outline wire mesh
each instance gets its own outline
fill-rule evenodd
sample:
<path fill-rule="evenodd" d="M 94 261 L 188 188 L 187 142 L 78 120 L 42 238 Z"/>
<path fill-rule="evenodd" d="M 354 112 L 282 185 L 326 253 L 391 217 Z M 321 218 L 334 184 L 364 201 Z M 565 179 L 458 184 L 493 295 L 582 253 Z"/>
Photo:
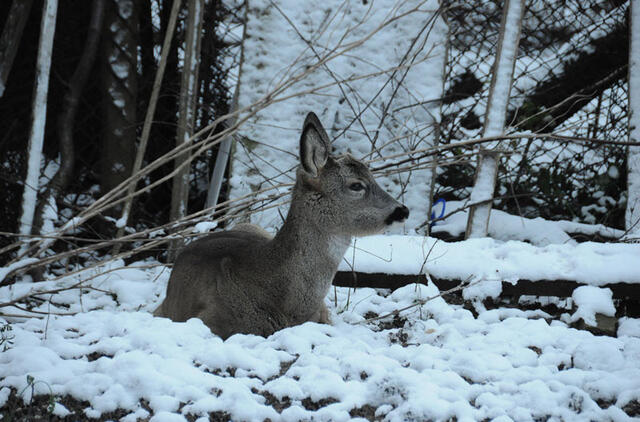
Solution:
<path fill-rule="evenodd" d="M 507 132 L 560 133 L 565 135 L 611 141 L 626 140 L 628 128 L 626 84 L 628 51 L 627 1 L 529 0 L 525 2 L 521 37 L 507 115 Z M 625 203 L 626 173 L 625 148 L 621 146 L 586 144 L 567 144 L 541 137 L 537 139 L 514 141 L 502 145 L 507 151 L 501 162 L 501 167 L 494 207 L 529 217 L 562 218 L 622 227 Z M 464 0 L 443 2 L 444 15 L 450 27 L 449 50 L 446 72 L 441 129 L 443 144 L 481 136 L 502 12 L 503 1 L 480 2 Z M 442 168 L 438 180 L 438 195 L 458 199 L 466 199 L 473 181 L 474 167 L 467 165 Z"/>

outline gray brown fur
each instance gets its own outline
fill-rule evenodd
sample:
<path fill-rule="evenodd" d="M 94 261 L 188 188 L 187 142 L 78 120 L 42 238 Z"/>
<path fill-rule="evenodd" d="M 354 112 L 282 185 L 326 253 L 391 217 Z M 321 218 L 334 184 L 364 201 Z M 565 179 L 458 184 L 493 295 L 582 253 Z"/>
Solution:
<path fill-rule="evenodd" d="M 300 141 L 300 166 L 293 191 L 290 209 L 282 228 L 273 238 L 257 226 L 243 225 L 233 230 L 214 233 L 185 247 L 177 259 L 170 278 L 165 301 L 155 313 L 179 322 L 195 317 L 199 318 L 215 333 L 224 338 L 236 333 L 248 333 L 267 336 L 280 329 L 310 321 L 329 323 L 329 316 L 324 301 L 341 260 L 353 236 L 359 236 L 377 233 L 395 221 L 405 221 L 409 210 L 392 198 L 378 186 L 366 165 L 350 156 L 330 157 L 330 142 L 316 115 L 310 112 L 304 123 Z"/>

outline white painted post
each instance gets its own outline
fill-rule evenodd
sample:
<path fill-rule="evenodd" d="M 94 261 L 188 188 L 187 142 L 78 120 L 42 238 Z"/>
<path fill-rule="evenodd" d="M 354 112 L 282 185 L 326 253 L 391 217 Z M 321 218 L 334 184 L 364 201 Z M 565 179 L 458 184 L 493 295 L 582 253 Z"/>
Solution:
<path fill-rule="evenodd" d="M 224 175 L 230 155 L 233 135 L 227 135 L 219 145 L 219 147 L 213 171 L 211 176 L 206 199 L 205 208 L 215 208 L 218 203 L 218 199 L 222 185 Z M 232 100 L 230 112 L 236 112 L 238 105 L 238 86 L 236 86 Z M 227 127 L 233 126 L 237 120 L 237 114 L 228 121 L 222 123 Z"/>
<path fill-rule="evenodd" d="M 629 127 L 629 142 L 640 142 L 640 0 L 631 0 L 630 9 L 630 39 L 628 75 Z M 625 216 L 625 227 L 627 231 L 625 238 L 629 240 L 640 241 L 640 146 L 629 146 L 628 153 L 627 169 L 628 197 Z"/>
<path fill-rule="evenodd" d="M 58 0 L 46 0 L 43 9 L 40 31 L 40 36 L 36 68 L 36 86 L 33 101 L 33 114 L 29 142 L 27 172 L 23 194 L 22 211 L 19 230 L 20 234 L 31 234 L 37 199 L 44 133 L 46 120 L 47 100 L 53 41 L 55 30 Z M 20 250 L 21 254 L 27 249 L 26 242 Z"/>
<path fill-rule="evenodd" d="M 501 28 L 494 65 L 488 103 L 486 110 L 483 137 L 499 136 L 504 132 L 504 128 L 518 47 L 521 32 L 522 18 L 524 11 L 524 0 L 505 0 Z M 487 236 L 491 208 L 497 174 L 498 158 L 497 153 L 484 151 L 480 153 L 475 182 L 471 195 L 470 202 L 482 204 L 471 206 L 467 223 L 466 238 L 482 237 Z"/>

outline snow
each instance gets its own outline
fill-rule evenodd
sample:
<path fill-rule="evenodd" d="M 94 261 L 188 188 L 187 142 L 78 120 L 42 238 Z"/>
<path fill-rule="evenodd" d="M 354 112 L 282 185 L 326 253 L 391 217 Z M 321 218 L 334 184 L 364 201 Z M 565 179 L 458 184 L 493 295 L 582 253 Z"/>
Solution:
<path fill-rule="evenodd" d="M 122 421 L 150 420 L 167 421 L 208 417 L 209 412 L 225 412 L 232 420 L 351 420 L 366 405 L 383 420 L 528 420 L 552 418 L 558 420 L 633 420 L 622 409 L 640 399 L 640 318 L 621 318 L 617 337 L 601 337 L 570 327 L 569 317 L 556 320 L 542 310 L 492 309 L 476 306 L 477 317 L 459 305 L 447 304 L 434 285 L 411 285 L 395 290 L 333 288 L 325 300 L 331 314 L 332 325 L 308 323 L 278 331 L 269 337 L 237 334 L 222 342 L 198 319 L 177 323 L 151 314 L 163 298 L 170 270 L 153 260 L 131 264 L 118 260 L 93 269 L 35 284 L 23 282 L 0 288 L 0 307 L 12 325 L 13 344 L 0 357 L 0 406 L 7 401 L 10 387 L 19 393 L 27 384 L 27 374 L 35 379 L 35 394 L 49 394 L 49 386 L 57 398 L 69 395 L 88 402 L 85 417 L 96 417 L 119 408 L 130 412 Z M 587 320 L 597 313 L 614 314 L 610 289 L 600 287 L 613 282 L 640 283 L 640 244 L 577 242 L 567 236 L 567 231 L 619 234 L 604 227 L 591 227 L 567 221 L 555 222 L 522 218 L 499 212 L 493 214 L 490 229 L 496 236 L 450 243 L 423 236 L 373 236 L 357 239 L 345 255 L 342 270 L 411 274 L 425 273 L 442 278 L 467 280 L 473 283 L 462 292 L 467 301 L 499 296 L 503 281 L 561 279 L 588 284 L 574 291 L 575 316 Z M 22 318 L 24 310 L 2 304 L 37 291 L 53 302 L 32 302 L 46 318 Z M 464 230 L 464 213 L 458 211 L 434 227 L 457 233 Z M 381 323 L 366 320 L 405 308 L 399 318 L 388 317 Z M 194 227 L 194 232 L 205 232 L 215 227 L 205 220 Z M 448 202 L 447 213 L 461 207 L 462 203 Z M 44 292 L 65 287 L 74 287 L 51 295 Z M 29 388 L 21 396 L 28 403 Z"/>
<path fill-rule="evenodd" d="M 600 288 L 593 286 L 580 286 L 573 291 L 572 298 L 577 310 L 571 317 L 572 322 L 581 319 L 586 323 L 592 326 L 597 326 L 596 317 L 597 313 L 612 317 L 615 316 L 616 310 L 613 301 L 613 292 L 608 288 Z"/>
<path fill-rule="evenodd" d="M 88 402 L 86 417 L 96 417 L 119 408 L 131 412 L 124 420 L 146 419 L 168 421 L 207 416 L 209 412 L 224 411 L 234 420 L 352 420 L 350 411 L 369 404 L 384 420 L 489 420 L 524 420 L 552 418 L 563 420 L 633 420 L 621 410 L 627 403 L 640 398 L 640 340 L 637 320 L 625 319 L 618 338 L 602 337 L 571 328 L 559 321 L 547 321 L 545 312 L 502 309 L 483 311 L 476 318 L 468 311 L 437 298 L 402 313 L 408 319 L 394 327 L 382 328 L 364 320 L 372 315 L 383 315 L 439 293 L 434 285 L 409 285 L 390 294 L 385 290 L 337 288 L 327 299 L 334 325 L 308 323 L 279 331 L 267 338 L 250 335 L 235 335 L 223 342 L 196 318 L 180 324 L 150 314 L 166 284 L 167 273 L 157 266 L 148 274 L 139 268 L 121 267 L 91 282 L 100 285 L 117 280 L 123 285 L 114 298 L 94 290 L 83 295 L 84 313 L 13 321 L 14 344 L 0 356 L 0 406 L 7 400 L 8 386 L 20 391 L 26 386 L 26 375 L 34 377 L 35 394 L 49 394 L 49 386 L 57 397 L 68 395 Z M 270 396 L 287 404 L 279 414 L 265 397 Z M 141 408 L 140 399 L 148 402 L 148 410 Z M 27 388 L 22 397 L 28 402 L 30 392 Z M 138 291 L 140 295 L 128 295 L 128 290 Z M 7 294 L 7 288 L 1 288 L 1 298 Z M 323 404 L 309 407 L 309 401 Z M 599 407 L 605 401 L 612 405 Z"/>
<path fill-rule="evenodd" d="M 123 20 L 127 20 L 132 14 L 134 9 L 134 4 L 132 0 L 117 0 L 116 5 L 118 9 L 118 14 Z"/>
<path fill-rule="evenodd" d="M 58 221 L 58 210 L 57 203 L 54 196 L 50 195 L 47 199 L 47 203 L 43 210 L 43 222 L 41 230 L 41 234 L 49 234 L 55 232 L 55 222 Z"/>
<path fill-rule="evenodd" d="M 607 172 L 608 176 L 614 179 L 617 179 L 620 175 L 618 168 L 615 166 L 610 166 Z"/>
<path fill-rule="evenodd" d="M 567 2 L 546 1 L 542 2 L 527 2 L 523 26 L 529 39 L 522 41 L 517 59 L 508 110 L 523 110 L 531 104 L 524 104 L 540 82 L 562 74 L 566 66 L 582 54 L 595 49 L 597 38 L 605 35 L 623 23 L 628 12 L 628 3 L 605 8 L 585 8 L 580 1 Z M 447 80 L 447 88 L 451 87 L 456 78 L 470 71 L 482 84 L 482 89 L 472 97 L 443 106 L 443 114 L 452 118 L 443 131 L 449 135 L 451 142 L 479 137 L 483 129 L 465 129 L 459 125 L 469 112 L 480 117 L 486 114 L 487 97 L 498 34 L 496 27 L 487 28 L 487 19 L 496 7 L 492 2 L 465 3 L 460 6 L 469 12 L 459 16 L 460 20 L 450 20 L 452 35 L 450 61 L 447 65 L 452 78 Z M 552 161 L 562 168 L 579 168 L 578 174 L 585 172 L 585 176 L 572 180 L 575 190 L 568 190 L 565 198 L 557 198 L 561 202 L 576 203 L 569 199 L 571 193 L 588 198 L 602 185 L 593 181 L 605 175 L 610 164 L 622 164 L 619 153 L 613 153 L 614 148 L 598 148 L 585 155 L 590 148 L 583 145 L 568 145 L 546 140 L 533 142 L 528 152 L 526 162 L 531 163 L 537 172 L 537 163 L 549 168 Z M 605 138 L 609 140 L 627 139 L 628 134 L 627 119 L 613 116 L 627 116 L 626 97 L 626 83 L 620 82 L 605 91 L 600 99 L 596 98 L 564 122 L 554 132 L 574 136 Z M 512 145 L 502 145 L 511 153 L 501 159 L 501 175 L 514 175 L 522 161 L 522 142 Z M 567 40 L 541 45 L 536 39 L 542 25 L 568 34 Z M 583 222 L 602 222 L 603 215 L 592 211 L 588 214 L 580 216 L 580 208 L 575 208 L 576 213 Z M 615 197 L 615 205 L 607 205 L 607 215 L 614 208 L 624 209 L 627 200 L 624 195 Z M 530 216 L 540 215 L 537 207 L 524 207 L 523 212 Z M 508 187 L 508 182 L 502 180 L 500 185 Z M 599 128 L 597 134 L 593 131 L 594 124 Z M 547 199 L 543 205 L 554 205 Z M 519 181 L 531 180 L 529 175 Z M 507 195 L 512 193 L 507 191 L 497 195 Z M 449 189 L 438 185 L 437 190 Z M 516 128 L 508 128 L 508 133 Z"/>
<path fill-rule="evenodd" d="M 148 234 L 148 238 L 151 239 L 158 237 L 166 236 L 167 234 L 164 229 L 161 229 L 152 231 Z M 197 224 L 196 227 L 198 226 Z"/>
<path fill-rule="evenodd" d="M 620 282 L 640 284 L 640 269 L 637 264 L 640 257 L 640 245 L 588 242 L 577 244 L 552 244 L 542 247 L 519 241 L 502 241 L 489 238 L 472 239 L 458 242 L 445 242 L 422 236 L 378 235 L 358 239 L 349 247 L 339 268 L 344 271 L 358 271 L 370 273 L 401 274 L 418 274 L 426 272 L 440 278 L 464 280 L 494 280 L 515 282 L 519 280 L 572 280 L 597 286 Z"/>
<path fill-rule="evenodd" d="M 42 211 L 42 226 L 40 229 L 40 233 L 45 235 L 53 233 L 55 230 L 55 223 L 59 220 L 57 203 L 54 196 L 52 194 L 47 198 L 42 198 L 46 203 Z M 39 179 L 38 186 L 44 186 L 52 180 L 58 171 L 60 166 L 59 163 L 60 159 L 59 157 L 55 160 L 49 161 L 45 167 L 43 173 Z"/>
<path fill-rule="evenodd" d="M 517 240 L 526 241 L 534 245 L 541 246 L 552 244 L 576 243 L 569 234 L 582 234 L 588 236 L 600 236 L 604 238 L 620 239 L 624 235 L 624 231 L 608 227 L 601 224 L 584 224 L 566 220 L 550 221 L 539 217 L 529 218 L 511 215 L 503 211 L 494 209 L 491 213 L 488 231 L 488 236 L 498 240 Z M 468 211 L 465 207 L 465 203 L 458 201 L 450 201 L 446 203 L 445 214 L 452 214 L 444 220 L 439 220 L 432 229 L 433 233 L 448 233 L 453 236 L 461 236 L 465 231 L 467 221 Z"/>
<path fill-rule="evenodd" d="M 624 317 L 619 320 L 618 333 L 617 333 L 619 337 L 625 336 L 640 337 L 640 319 L 637 319 Z"/>
<path fill-rule="evenodd" d="M 29 376 L 35 378 L 35 394 L 69 395 L 89 403 L 84 415 L 94 418 L 119 408 L 130 412 L 123 420 L 190 420 L 223 411 L 233 420 L 350 420 L 366 404 L 382 420 L 525 420 L 553 418 L 560 420 L 632 420 L 622 408 L 640 400 L 640 319 L 621 317 L 617 337 L 603 337 L 569 327 L 570 319 L 555 320 L 542 310 L 492 309 L 476 306 L 477 317 L 461 306 L 446 303 L 434 285 L 408 285 L 391 293 L 387 290 L 334 288 L 326 299 L 333 325 L 308 323 L 276 332 L 268 338 L 238 334 L 223 342 L 196 318 L 180 324 L 151 314 L 164 297 L 169 270 L 158 262 L 147 261 L 125 266 L 121 260 L 72 275 L 35 284 L 23 282 L 0 288 L 0 304 L 34 292 L 81 285 L 81 289 L 62 290 L 33 309 L 48 314 L 45 319 L 10 317 L 14 343 L 0 357 L 0 406 L 8 399 L 8 387 L 22 392 Z M 578 309 L 572 318 L 589 320 L 597 313 L 614 315 L 610 289 L 598 287 L 613 282 L 640 283 L 640 244 L 578 242 L 566 239 L 564 229 L 585 228 L 573 222 L 548 222 L 495 213 L 498 223 L 492 228 L 500 239 L 483 238 L 451 243 L 420 236 L 374 236 L 358 239 L 346 254 L 342 269 L 391 273 L 426 273 L 439 277 L 473 281 L 462 295 L 469 300 L 500 295 L 502 281 L 557 279 L 574 280 L 588 284 L 575 290 L 572 300 Z M 462 230 L 458 212 L 438 224 L 453 231 Z M 389 317 L 380 324 L 366 320 L 405 308 L 396 323 Z M 521 226 L 519 237 L 537 239 L 533 244 L 509 238 Z M 25 315 L 19 307 L 0 307 L 6 314 Z M 195 233 L 212 229 L 211 221 L 194 226 Z M 31 391 L 22 393 L 27 403 Z M 448 203 L 452 210 L 462 204 Z"/>
<path fill-rule="evenodd" d="M 504 12 L 506 15 L 503 35 L 498 47 L 493 76 L 492 87 L 490 94 L 489 104 L 487 108 L 486 119 L 484 127 L 484 137 L 497 136 L 503 133 L 504 130 L 507 107 L 509 100 L 521 29 L 521 23 L 524 10 L 524 0 L 510 0 L 504 3 L 507 8 Z"/>
<path fill-rule="evenodd" d="M 115 225 L 118 229 L 125 227 L 127 222 L 127 220 L 126 215 L 116 220 Z"/>
<path fill-rule="evenodd" d="M 111 97 L 111 100 L 114 106 L 119 109 L 124 109 L 126 101 L 122 92 L 115 84 L 109 87 L 108 91 Z M 119 77 L 126 78 L 128 74 L 128 62 L 118 62 L 114 59 L 111 63 L 111 67 L 115 74 Z M 122 169 L 113 169 L 119 171 L 123 171 L 124 165 Z"/>
<path fill-rule="evenodd" d="M 37 258 L 24 258 L 20 260 L 12 263 L 4 267 L 0 267 L 0 282 L 4 281 L 5 277 L 11 272 L 17 269 L 22 268 L 28 265 L 38 261 Z"/>
<path fill-rule="evenodd" d="M 480 163 L 479 162 L 475 183 L 469 199 L 470 202 L 475 204 L 484 201 L 492 200 L 495 187 L 495 182 L 498 170 L 498 162 L 496 155 L 487 154 L 482 156 Z M 469 224 L 469 233 L 468 237 L 482 237 L 486 236 L 491 209 L 489 203 L 485 203 L 476 206 Z"/>

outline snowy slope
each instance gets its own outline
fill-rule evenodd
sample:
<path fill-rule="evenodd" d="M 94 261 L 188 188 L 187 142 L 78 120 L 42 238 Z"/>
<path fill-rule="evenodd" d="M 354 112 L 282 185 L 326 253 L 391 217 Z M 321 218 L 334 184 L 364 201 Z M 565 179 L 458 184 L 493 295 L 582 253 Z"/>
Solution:
<path fill-rule="evenodd" d="M 437 294 L 436 287 L 411 285 L 394 292 L 338 288 L 327 300 L 334 322 L 332 326 L 309 323 L 277 332 L 268 338 L 238 334 L 223 342 L 196 319 L 177 324 L 163 318 L 155 318 L 149 313 L 165 286 L 168 274 L 159 267 L 152 270 L 117 268 L 91 282 L 100 287 L 117 289 L 113 297 L 92 289 L 83 295 L 83 313 L 13 322 L 13 344 L 0 355 L 0 409 L 13 389 L 28 403 L 32 389 L 27 387 L 27 375 L 33 376 L 36 395 L 54 393 L 56 397 L 72 396 L 90 403 L 75 414 L 79 420 L 126 408 L 124 421 L 149 420 L 156 422 L 194 420 L 205 421 L 209 412 L 225 412 L 230 419 L 251 421 L 352 420 L 359 415 L 392 421 L 475 420 L 527 421 L 552 418 L 567 421 L 600 420 L 628 421 L 640 397 L 640 320 L 624 319 L 616 338 L 600 337 L 568 327 L 563 322 L 550 320 L 544 312 L 503 309 L 481 312 L 477 319 L 468 311 L 438 298 L 403 312 L 401 317 L 380 322 L 364 322 L 365 318 L 383 315 Z M 71 412 L 58 402 L 53 413 L 63 416 Z M 68 303 L 72 296 L 54 296 L 54 302 Z M 3 302 L 10 294 L 6 287 L 0 291 Z M 78 310 L 77 292 L 71 311 Z M 54 305 L 53 312 L 69 311 Z"/>
<path fill-rule="evenodd" d="M 323 2 L 277 1 L 258 0 L 249 3 L 244 46 L 245 54 L 240 82 L 239 108 L 243 108 L 257 102 L 293 76 L 301 74 L 318 62 L 318 57 L 330 56 L 326 64 L 310 72 L 283 92 L 268 97 L 277 101 L 291 95 L 287 100 L 268 105 L 242 126 L 232 159 L 231 198 L 237 198 L 258 190 L 273 187 L 274 191 L 263 193 L 262 197 L 277 192 L 287 192 L 289 186 L 278 186 L 293 183 L 298 151 L 299 132 L 306 113 L 313 110 L 322 120 L 337 153 L 349 152 L 357 158 L 376 159 L 376 165 L 384 164 L 382 157 L 428 146 L 434 142 L 433 123 L 439 120 L 438 102 L 430 102 L 441 97 L 444 50 L 443 42 L 447 27 L 434 13 L 438 6 L 436 1 L 407 1 L 345 2 L 341 0 L 328 0 Z M 379 174 L 379 183 L 413 210 L 405 229 L 411 229 L 426 220 L 431 169 L 421 168 L 399 175 Z M 276 208 L 252 215 L 252 221 L 268 228 L 280 227 L 282 220 Z M 294 94 L 309 91 L 305 96 Z"/>

